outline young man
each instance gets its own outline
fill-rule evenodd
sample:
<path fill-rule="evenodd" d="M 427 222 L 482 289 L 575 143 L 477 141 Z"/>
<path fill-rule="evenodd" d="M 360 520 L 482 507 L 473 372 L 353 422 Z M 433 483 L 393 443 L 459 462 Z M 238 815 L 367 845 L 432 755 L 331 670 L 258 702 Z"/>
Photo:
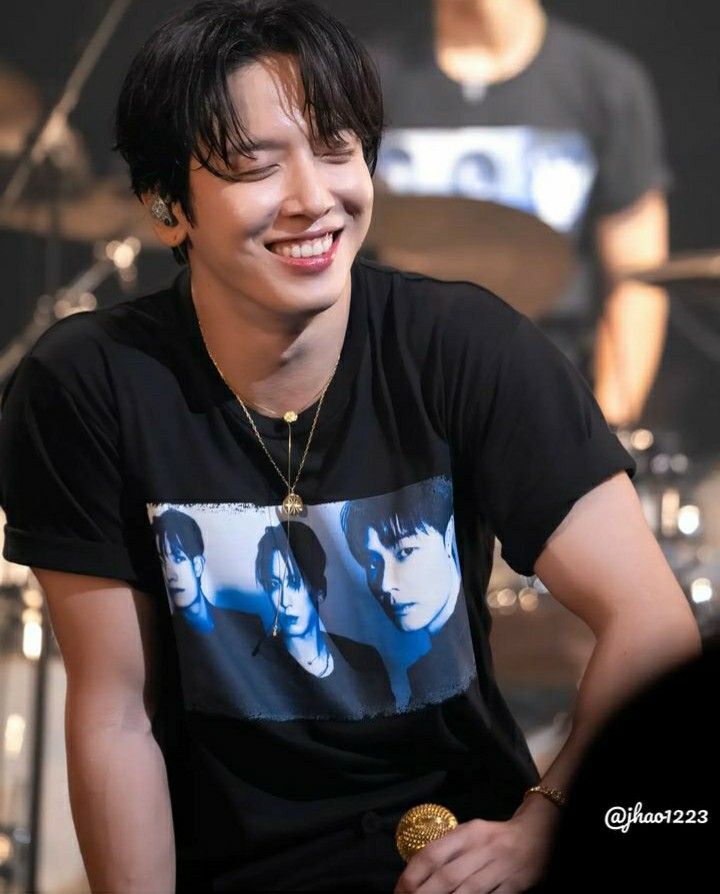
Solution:
<path fill-rule="evenodd" d="M 364 570 L 368 588 L 386 615 L 400 631 L 410 634 L 424 633 L 427 641 L 422 642 L 422 651 L 409 650 L 406 670 L 410 691 L 410 707 L 414 708 L 445 699 L 452 694 L 466 691 L 469 685 L 476 685 L 475 663 L 472 659 L 472 643 L 457 557 L 454 527 L 452 481 L 442 475 L 396 492 L 346 504 L 341 513 L 341 524 L 352 555 Z"/>
<path fill-rule="evenodd" d="M 364 570 L 369 588 L 389 618 L 403 631 L 426 629 L 432 636 L 440 631 L 454 612 L 460 583 L 460 574 L 455 555 L 454 520 L 452 514 L 452 484 L 448 478 L 437 478 L 404 493 L 401 498 L 390 499 L 386 496 L 346 504 L 341 515 L 342 526 L 352 554 Z"/>
<path fill-rule="evenodd" d="M 164 575 L 168 597 L 178 611 L 182 612 L 187 622 L 199 630 L 210 631 L 214 628 L 210 607 L 202 587 L 202 576 L 205 565 L 204 546 L 200 527 L 192 517 L 175 509 L 169 509 L 153 519 L 152 526 L 155 535 L 158 552 L 162 558 Z"/>
<path fill-rule="evenodd" d="M 487 640 L 489 616 L 484 597 L 496 533 L 509 563 L 522 574 L 538 573 L 555 596 L 592 626 L 599 640 L 580 692 L 573 735 L 542 780 L 550 788 L 566 789 L 580 752 L 606 712 L 636 685 L 699 647 L 691 611 L 647 526 L 629 476 L 635 470 L 576 371 L 536 328 L 501 299 L 472 284 L 443 282 L 360 261 L 357 257 L 372 215 L 372 175 L 382 128 L 381 89 L 367 54 L 332 16 L 302 0 L 245 3 L 209 0 L 179 14 L 142 47 L 122 88 L 117 141 L 162 240 L 190 263 L 168 290 L 60 321 L 40 339 L 20 365 L 4 398 L 0 443 L 6 558 L 33 567 L 44 589 L 68 673 L 67 726 L 70 791 L 76 829 L 93 891 L 284 890 L 521 891 L 539 879 L 558 811 L 552 795 L 526 794 L 539 775 L 495 685 Z M 245 511 L 282 520 L 292 547 L 292 523 L 351 500 L 392 493 L 442 475 L 452 478 L 457 549 L 464 573 L 477 686 L 415 711 L 337 721 L 305 717 L 276 722 L 247 712 L 230 697 L 215 711 L 209 699 L 250 670 L 244 656 L 221 642 L 203 667 L 208 703 L 185 697 L 198 658 L 185 646 L 178 655 L 147 510 L 154 504 L 193 505 L 198 513 Z M 393 844 L 395 823 L 410 806 L 430 801 L 449 807 L 460 823 L 403 865 Z M 258 541 L 233 546 L 240 560 Z"/>
<path fill-rule="evenodd" d="M 278 684 L 294 702 L 294 715 L 342 720 L 386 713 L 393 710 L 395 705 L 388 674 L 377 651 L 370 645 L 328 631 L 321 625 L 320 605 L 328 596 L 325 551 L 312 527 L 297 521 L 292 524 L 293 547 L 289 550 L 282 525 L 266 528 L 257 546 L 256 575 L 271 603 L 273 615 L 277 617 L 277 636 L 264 636 L 253 652 L 253 658 L 259 653 L 279 667 Z M 318 680 L 316 684 L 306 679 L 307 673 Z"/>

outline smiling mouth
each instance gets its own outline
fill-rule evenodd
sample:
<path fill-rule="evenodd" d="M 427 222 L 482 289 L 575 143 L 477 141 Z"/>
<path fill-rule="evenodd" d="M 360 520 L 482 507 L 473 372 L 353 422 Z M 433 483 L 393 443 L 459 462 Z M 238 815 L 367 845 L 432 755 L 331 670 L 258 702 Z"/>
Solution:
<path fill-rule="evenodd" d="M 323 241 L 329 236 L 331 237 L 329 244 L 330 248 L 336 242 L 340 234 L 344 231 L 344 227 L 333 231 L 329 231 L 322 236 L 317 236 L 310 239 L 282 240 L 271 242 L 265 244 L 266 249 L 275 254 L 279 254 L 282 256 L 291 257 L 300 259 L 305 258 L 309 258 L 322 256 L 322 254 L 297 254 L 293 255 L 286 252 L 294 246 L 300 246 L 304 244 L 312 244 Z"/>

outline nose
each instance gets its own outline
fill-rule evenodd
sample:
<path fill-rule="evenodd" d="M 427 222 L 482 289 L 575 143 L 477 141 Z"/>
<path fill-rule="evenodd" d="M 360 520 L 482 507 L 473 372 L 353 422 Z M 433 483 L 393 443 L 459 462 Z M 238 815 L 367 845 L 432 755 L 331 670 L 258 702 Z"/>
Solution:
<path fill-rule="evenodd" d="M 288 195 L 284 204 L 284 212 L 289 216 L 301 215 L 314 220 L 322 219 L 335 205 L 335 199 L 326 182 L 317 158 L 303 158 L 298 160 L 292 170 L 289 182 Z"/>
<path fill-rule="evenodd" d="M 398 589 L 396 576 L 394 567 L 395 563 L 393 559 L 389 558 L 383 562 L 383 566 L 381 574 L 380 584 L 380 588 L 384 598 L 391 603 L 394 602 Z"/>
<path fill-rule="evenodd" d="M 283 585 L 280 590 L 280 606 L 285 610 L 289 609 L 292 605 L 293 599 L 292 592 L 292 588 L 287 585 Z"/>

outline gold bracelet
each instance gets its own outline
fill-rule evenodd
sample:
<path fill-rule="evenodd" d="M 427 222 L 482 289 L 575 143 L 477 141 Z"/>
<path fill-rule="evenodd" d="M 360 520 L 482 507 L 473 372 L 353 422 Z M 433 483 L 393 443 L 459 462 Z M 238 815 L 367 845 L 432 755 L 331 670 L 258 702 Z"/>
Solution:
<path fill-rule="evenodd" d="M 564 794 L 560 790 L 551 788 L 541 784 L 539 784 L 528 789 L 525 793 L 524 797 L 530 793 L 536 792 L 541 794 L 560 808 L 566 807 L 566 799 Z"/>

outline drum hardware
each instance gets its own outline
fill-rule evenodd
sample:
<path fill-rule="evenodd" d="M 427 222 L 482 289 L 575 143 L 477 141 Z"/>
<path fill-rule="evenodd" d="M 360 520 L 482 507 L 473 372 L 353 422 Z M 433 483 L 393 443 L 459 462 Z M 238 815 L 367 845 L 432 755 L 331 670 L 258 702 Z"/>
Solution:
<path fill-rule="evenodd" d="M 674 254 L 663 264 L 650 268 L 642 268 L 628 271 L 626 275 L 627 279 L 635 279 L 649 284 L 667 286 L 679 282 L 696 282 L 704 280 L 714 282 L 720 281 L 720 250 L 712 249 L 679 252 Z"/>
<path fill-rule="evenodd" d="M 46 330 L 59 319 L 75 313 L 94 309 L 96 305 L 94 290 L 114 272 L 127 287 L 133 283 L 136 275 L 135 261 L 141 247 L 140 241 L 132 235 L 122 240 L 118 239 L 96 245 L 94 262 L 71 281 L 52 295 L 43 295 L 37 300 L 35 310 L 29 323 L 0 353 L 0 385 L 7 381 L 27 351 Z"/>

